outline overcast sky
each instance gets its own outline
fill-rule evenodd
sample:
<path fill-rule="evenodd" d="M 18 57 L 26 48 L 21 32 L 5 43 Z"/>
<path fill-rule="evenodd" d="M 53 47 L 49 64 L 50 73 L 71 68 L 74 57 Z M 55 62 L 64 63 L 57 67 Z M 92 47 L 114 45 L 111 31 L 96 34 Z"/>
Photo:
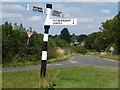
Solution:
<path fill-rule="evenodd" d="M 77 18 L 78 20 L 78 25 L 74 26 L 51 26 L 50 30 L 50 34 L 53 35 L 60 34 L 60 31 L 64 28 L 68 28 L 68 29 L 71 34 L 75 33 L 76 35 L 85 34 L 89 34 L 93 32 L 98 32 L 101 24 L 101 22 L 105 22 L 108 19 L 112 19 L 118 12 L 118 2 L 51 2 L 49 3 L 53 4 L 53 8 L 54 10 L 58 10 L 62 12 L 63 12 L 64 15 L 69 18 Z M 24 24 L 22 25 L 27 28 L 32 27 L 33 29 L 34 30 L 39 33 L 43 33 L 44 31 L 43 27 L 44 23 L 45 15 L 40 13 L 32 12 L 30 12 L 26 10 L 28 2 L 27 2 L 6 2 L 2 3 L 2 23 L 4 23 L 6 21 L 14 23 L 16 22 L 20 24 L 20 23 Z M 46 3 L 47 2 L 29 2 L 31 4 L 37 5 L 42 7 L 44 8 Z M 21 1 L 19 0 L 13 0 L 16 1 Z M 6 1 L 8 0 L 4 0 Z"/>

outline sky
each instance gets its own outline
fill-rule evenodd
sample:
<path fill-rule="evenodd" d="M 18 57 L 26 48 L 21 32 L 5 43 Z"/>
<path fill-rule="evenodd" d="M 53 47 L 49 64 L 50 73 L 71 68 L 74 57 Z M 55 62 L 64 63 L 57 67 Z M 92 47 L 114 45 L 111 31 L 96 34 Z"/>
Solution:
<path fill-rule="evenodd" d="M 56 10 L 61 11 L 67 19 L 68 18 L 77 18 L 78 20 L 78 24 L 75 26 L 51 26 L 50 29 L 50 35 L 59 35 L 62 29 L 67 27 L 70 33 L 71 34 L 79 35 L 82 34 L 91 34 L 91 33 L 100 31 L 99 28 L 101 25 L 101 23 L 106 21 L 107 20 L 112 19 L 116 14 L 117 16 L 118 10 L 118 2 L 48 2 L 51 3 L 53 5 L 53 9 Z M 2 17 L 2 23 L 4 23 L 6 21 L 14 23 L 17 22 L 18 24 L 22 23 L 24 27 L 28 28 L 31 27 L 37 32 L 43 34 L 44 32 L 44 27 L 43 29 L 44 24 L 45 16 L 44 14 L 28 11 L 26 10 L 27 6 L 28 3 L 30 4 L 37 5 L 41 7 L 45 8 L 45 4 L 48 4 L 45 2 L 31 2 L 23 2 L 19 0 L 14 0 L 10 2 L 6 2 L 8 1 L 6 0 L 2 3 L 2 14 L 1 19 Z M 56 17 L 51 17 L 54 18 L 58 18 Z M 91 0 L 93 1 L 95 0 Z"/>

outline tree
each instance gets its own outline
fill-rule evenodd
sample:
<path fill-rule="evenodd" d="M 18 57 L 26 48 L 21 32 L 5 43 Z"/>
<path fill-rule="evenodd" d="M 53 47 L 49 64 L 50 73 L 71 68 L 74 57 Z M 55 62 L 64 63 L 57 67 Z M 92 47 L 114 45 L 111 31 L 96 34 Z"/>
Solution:
<path fill-rule="evenodd" d="M 102 32 L 98 32 L 97 36 L 96 36 L 94 41 L 92 45 L 95 50 L 98 51 L 104 51 L 107 46 L 108 46 L 109 42 L 108 40 L 107 42 L 106 35 Z"/>
<path fill-rule="evenodd" d="M 71 36 L 71 42 L 76 42 L 78 37 L 79 36 L 77 36 L 73 33 Z"/>
<path fill-rule="evenodd" d="M 119 11 L 118 15 L 116 15 L 113 19 L 109 20 L 105 21 L 107 22 L 102 23 L 101 27 L 100 28 L 103 33 L 107 35 L 106 36 L 107 41 L 109 41 L 109 44 L 114 43 L 116 45 L 117 51 L 116 50 L 117 54 L 120 54 L 120 44 L 119 46 L 120 40 L 120 13 Z"/>
<path fill-rule="evenodd" d="M 88 35 L 87 39 L 85 41 L 85 47 L 88 49 L 95 49 L 93 45 L 94 42 L 99 32 L 95 32 L 93 33 Z"/>
<path fill-rule="evenodd" d="M 88 36 L 84 34 L 82 34 L 78 36 L 77 41 L 82 42 L 80 41 L 84 41 Z"/>
<path fill-rule="evenodd" d="M 32 31 L 32 27 L 30 27 L 29 30 Z"/>
<path fill-rule="evenodd" d="M 70 34 L 67 28 L 65 28 L 61 31 L 60 38 L 62 39 L 69 43 L 71 42 L 71 39 Z"/>
<path fill-rule="evenodd" d="M 17 30 L 17 23 L 14 23 L 14 30 Z"/>

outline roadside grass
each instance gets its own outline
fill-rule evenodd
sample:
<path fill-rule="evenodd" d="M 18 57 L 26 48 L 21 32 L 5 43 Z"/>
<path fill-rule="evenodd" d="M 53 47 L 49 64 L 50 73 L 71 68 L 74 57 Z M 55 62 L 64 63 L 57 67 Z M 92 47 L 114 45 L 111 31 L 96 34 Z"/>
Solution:
<path fill-rule="evenodd" d="M 37 65 L 41 63 L 41 62 L 40 58 L 39 60 L 30 61 L 26 60 L 17 61 L 11 62 L 6 63 L 1 66 L 3 67 L 19 67 L 26 66 Z M 62 61 L 70 59 L 71 57 L 75 55 L 76 54 L 72 54 L 68 55 L 62 55 L 52 59 L 48 59 L 48 61 L 46 62 L 50 63 Z"/>
<path fill-rule="evenodd" d="M 50 59 L 46 62 L 51 63 L 58 62 L 68 60 L 73 56 L 76 54 L 71 54 L 69 55 L 64 55 L 51 59 Z"/>
<path fill-rule="evenodd" d="M 39 76 L 39 70 L 26 71 L 12 72 L 7 72 L 3 73 L 2 78 L 3 79 L 2 84 L 2 88 L 51 88 L 49 87 L 54 88 L 54 87 L 57 88 L 118 88 L 118 68 L 108 67 L 90 66 L 81 66 L 77 67 L 61 68 L 53 69 L 49 69 L 47 70 L 47 74 L 46 78 L 42 78 L 42 80 Z"/>
<path fill-rule="evenodd" d="M 120 55 L 112 55 L 109 53 L 104 53 L 106 54 L 102 54 L 98 57 L 110 59 L 118 61 L 120 61 Z"/>
<path fill-rule="evenodd" d="M 35 60 L 31 61 L 26 60 L 16 61 L 10 62 L 3 64 L 2 65 L 3 69 L 5 67 L 19 67 L 26 66 L 37 65 L 41 63 L 41 62 L 40 58 L 39 60 Z M 91 55 L 95 55 L 99 53 L 94 52 L 96 53 L 92 52 L 92 53 L 88 53 L 84 54 L 75 53 L 67 55 L 61 55 L 57 57 L 52 59 L 48 59 L 47 62 L 50 63 L 58 62 L 68 60 L 72 57 L 75 56 L 82 56 Z"/>
<path fill-rule="evenodd" d="M 0 90 L 2 90 L 2 73 L 0 73 Z"/>

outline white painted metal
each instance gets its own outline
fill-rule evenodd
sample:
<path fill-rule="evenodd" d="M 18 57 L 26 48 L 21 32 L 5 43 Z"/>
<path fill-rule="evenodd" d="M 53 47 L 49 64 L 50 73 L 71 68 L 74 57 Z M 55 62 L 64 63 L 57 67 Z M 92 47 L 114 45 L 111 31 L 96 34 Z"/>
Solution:
<path fill-rule="evenodd" d="M 49 25 L 51 16 L 52 9 L 48 8 L 46 8 L 46 16 L 44 25 Z"/>
<path fill-rule="evenodd" d="M 47 60 L 47 51 L 42 51 L 42 60 Z"/>
<path fill-rule="evenodd" d="M 49 42 L 48 41 L 48 34 L 44 34 L 44 36 L 43 41 Z"/>
<path fill-rule="evenodd" d="M 77 25 L 77 19 L 76 18 L 70 19 L 71 18 L 65 19 L 67 18 L 63 19 L 50 19 L 48 23 L 45 24 L 48 25 Z"/>
<path fill-rule="evenodd" d="M 32 37 L 30 36 L 33 35 L 33 32 L 27 32 L 28 38 Z"/>
<path fill-rule="evenodd" d="M 27 9 L 29 11 L 33 11 L 41 13 L 45 13 L 45 9 L 42 8 L 42 7 L 34 5 L 28 4 Z"/>
<path fill-rule="evenodd" d="M 52 10 L 52 14 L 50 15 L 58 17 L 63 17 L 63 16 L 62 12 L 54 10 Z"/>

